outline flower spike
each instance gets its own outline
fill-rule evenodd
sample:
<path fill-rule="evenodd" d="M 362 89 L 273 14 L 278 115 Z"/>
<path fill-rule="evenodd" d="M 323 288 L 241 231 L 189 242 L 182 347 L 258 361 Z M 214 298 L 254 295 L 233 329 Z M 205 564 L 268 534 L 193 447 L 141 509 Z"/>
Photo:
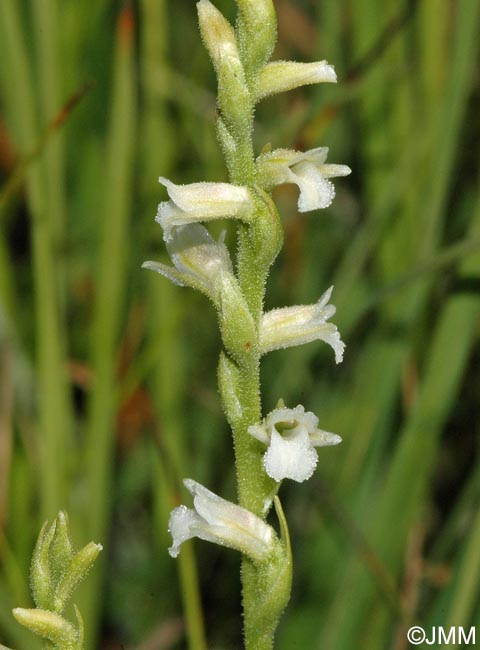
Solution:
<path fill-rule="evenodd" d="M 169 550 L 170 555 L 174 558 L 178 556 L 181 544 L 187 540 L 195 537 L 235 549 L 245 554 L 255 561 L 263 561 L 273 552 L 277 539 L 273 528 L 249 511 L 244 508 L 223 499 L 192 479 L 185 479 L 184 483 L 194 498 L 194 510 L 183 505 L 174 509 L 170 515 L 169 530 L 172 536 L 173 543 Z"/>
<path fill-rule="evenodd" d="M 340 436 L 317 428 L 319 419 L 311 412 L 306 412 L 303 406 L 299 405 L 293 409 L 285 408 L 282 402 L 280 407 L 271 412 L 261 423 L 249 427 L 248 433 L 269 447 L 263 458 L 263 462 L 267 475 L 279 482 L 286 478 L 301 482 L 311 477 L 317 465 L 318 457 L 315 447 L 338 445 L 342 440 Z"/>

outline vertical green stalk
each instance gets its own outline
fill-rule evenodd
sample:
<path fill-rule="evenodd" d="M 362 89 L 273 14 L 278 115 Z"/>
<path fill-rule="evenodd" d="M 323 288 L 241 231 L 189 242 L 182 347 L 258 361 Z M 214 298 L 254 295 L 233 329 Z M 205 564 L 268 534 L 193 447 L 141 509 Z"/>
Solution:
<path fill-rule="evenodd" d="M 136 114 L 136 104 L 134 86 L 134 35 L 133 12 L 127 7 L 120 12 L 117 29 L 111 113 L 106 163 L 105 196 L 103 207 L 98 216 L 101 234 L 98 267 L 98 284 L 92 336 L 92 360 L 95 375 L 90 399 L 87 429 L 86 468 L 88 484 L 88 500 L 86 504 L 89 535 L 93 538 L 105 540 L 110 516 L 111 480 L 116 410 L 116 377 L 121 313 L 124 299 L 128 240 L 128 222 L 132 197 L 133 158 Z M 83 607 L 85 614 L 87 633 L 94 633 L 96 626 L 93 619 L 98 619 L 99 613 L 98 600 L 99 586 L 102 581 L 102 571 L 97 571 L 89 585 L 89 598 Z M 91 648 L 94 644 L 91 639 L 85 646 Z"/>
<path fill-rule="evenodd" d="M 69 436 L 71 413 L 65 363 L 64 340 L 59 305 L 57 286 L 58 269 L 56 261 L 49 201 L 45 191 L 45 169 L 40 161 L 32 163 L 27 174 L 28 198 L 32 222 L 33 266 L 34 279 L 37 362 L 37 382 L 39 394 L 39 412 L 41 473 L 41 507 L 43 516 L 48 516 L 57 511 L 66 496 L 65 473 L 66 445 Z M 0 3 L 0 40 L 9 82 L 8 92 L 16 112 L 10 116 L 16 128 L 21 151 L 28 152 L 35 146 L 38 135 L 34 108 L 35 104 L 25 43 L 17 4 L 11 0 Z"/>
<path fill-rule="evenodd" d="M 59 35 L 57 27 L 58 21 L 57 0 L 34 0 L 32 7 L 35 29 L 36 41 L 36 50 L 38 58 L 38 69 L 39 91 L 42 120 L 43 124 L 49 124 L 62 105 L 60 73 L 62 58 Z M 56 251 L 61 244 L 63 236 L 66 209 L 65 204 L 64 158 L 63 135 L 62 131 L 57 131 L 47 144 L 45 154 L 46 182 L 46 190 L 49 200 L 49 211 L 52 228 L 52 238 Z"/>
<path fill-rule="evenodd" d="M 249 31 L 248 10 L 241 12 L 249 3 L 239 3 L 240 11 L 236 33 L 239 43 L 244 45 L 241 52 L 245 80 L 241 82 L 241 65 L 236 72 L 222 69 L 222 58 L 216 65 L 219 82 L 218 102 L 221 114 L 217 129 L 220 143 L 225 153 L 231 183 L 248 187 L 255 198 L 256 212 L 250 225 L 239 225 L 237 257 L 239 283 L 254 323 L 257 340 L 248 340 L 233 360 L 226 351 L 221 354 L 219 368 L 219 388 L 227 419 L 233 431 L 238 498 L 240 505 L 262 518 L 266 518 L 266 504 L 275 487 L 275 482 L 267 476 L 262 465 L 262 446 L 248 432 L 248 427 L 261 420 L 260 357 L 258 343 L 258 330 L 263 309 L 266 279 L 270 268 L 282 245 L 283 233 L 276 208 L 268 196 L 256 188 L 257 173 L 252 137 L 254 125 L 254 103 L 253 94 L 259 66 L 256 54 L 261 55 L 262 40 L 257 40 L 257 49 Z M 289 597 L 289 580 L 283 585 L 288 593 L 283 593 L 280 586 L 277 596 L 282 604 L 267 611 L 263 605 L 264 591 L 268 592 L 272 585 L 264 569 L 243 555 L 241 571 L 245 644 L 246 650 L 270 650 L 273 646 L 273 638 L 280 614 Z M 276 25 L 273 19 L 268 40 L 267 50 L 271 50 L 276 34 Z M 234 91 L 225 97 L 223 85 Z M 232 405 L 231 394 L 237 395 L 238 401 Z M 261 2 L 273 13 L 273 7 Z"/>

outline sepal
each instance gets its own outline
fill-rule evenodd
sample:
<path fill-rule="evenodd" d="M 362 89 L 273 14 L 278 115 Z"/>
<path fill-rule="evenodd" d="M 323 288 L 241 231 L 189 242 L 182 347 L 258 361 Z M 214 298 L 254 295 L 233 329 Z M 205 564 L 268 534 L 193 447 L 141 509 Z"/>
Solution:
<path fill-rule="evenodd" d="M 254 97 L 255 103 L 269 96 L 294 89 L 301 86 L 323 82 L 332 83 L 336 83 L 337 79 L 334 68 L 325 61 L 306 63 L 290 61 L 276 61 L 266 65 L 259 73 L 255 89 Z"/>

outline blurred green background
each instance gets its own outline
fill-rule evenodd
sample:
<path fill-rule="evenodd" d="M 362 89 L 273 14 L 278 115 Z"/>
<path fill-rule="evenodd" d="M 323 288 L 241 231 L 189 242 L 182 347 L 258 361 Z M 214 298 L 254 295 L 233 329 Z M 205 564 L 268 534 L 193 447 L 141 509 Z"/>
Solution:
<path fill-rule="evenodd" d="M 241 649 L 238 555 L 203 542 L 185 546 L 177 562 L 168 557 L 168 512 L 185 497 L 180 478 L 190 476 L 226 498 L 235 498 L 231 442 L 216 391 L 216 364 L 220 345 L 214 314 L 204 298 L 139 268 L 144 259 L 165 259 L 161 229 L 153 222 L 157 203 L 167 197 L 156 181 L 160 174 L 180 183 L 227 178 L 215 137 L 215 79 L 198 34 L 194 0 L 138 0 L 129 4 L 111 0 L 0 0 L 0 640 L 16 650 L 40 647 L 11 617 L 12 606 L 29 606 L 28 569 L 33 544 L 42 522 L 66 508 L 78 547 L 91 539 L 105 545 L 102 558 L 77 595 L 89 634 L 88 649 Z M 350 164 L 353 175 L 336 181 L 337 197 L 330 210 L 300 215 L 296 211 L 297 188 L 287 185 L 274 192 L 285 224 L 286 244 L 272 271 L 266 307 L 313 302 L 333 283 L 337 323 L 347 346 L 344 364 L 336 368 L 331 350 L 321 342 L 269 355 L 263 364 L 264 412 L 270 411 L 280 396 L 292 407 L 301 402 L 320 416 L 320 426 L 343 435 L 341 447 L 321 450 L 318 470 L 308 483 L 283 485 L 283 501 L 291 529 L 295 563 L 293 595 L 277 635 L 278 650 L 403 650 L 409 625 L 470 627 L 480 621 L 479 317 L 480 313 L 479 58 L 480 3 L 470 0 L 274 0 L 280 24 L 276 58 L 328 61 L 336 66 L 340 84 L 309 87 L 265 101 L 257 110 L 256 147 L 330 147 L 329 162 Z M 218 0 L 217 6 L 234 20 L 234 0 Z"/>

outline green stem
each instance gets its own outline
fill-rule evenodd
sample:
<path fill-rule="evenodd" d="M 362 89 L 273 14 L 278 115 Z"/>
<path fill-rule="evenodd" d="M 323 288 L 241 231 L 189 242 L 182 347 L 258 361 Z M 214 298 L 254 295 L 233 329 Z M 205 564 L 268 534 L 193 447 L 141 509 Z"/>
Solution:
<path fill-rule="evenodd" d="M 266 475 L 262 462 L 264 447 L 248 433 L 248 428 L 261 420 L 260 358 L 257 341 L 252 341 L 250 347 L 244 351 L 242 358 L 236 360 L 228 359 L 233 384 L 219 377 L 219 387 L 226 415 L 233 432 L 238 497 L 240 505 L 265 520 L 268 509 L 264 506 L 275 488 L 275 482 Z M 251 226 L 239 226 L 238 249 L 238 280 L 258 332 L 263 306 L 266 280 L 269 269 L 281 246 L 282 234 L 276 210 L 268 197 L 259 194 L 253 183 L 256 175 L 253 147 L 243 139 L 243 144 L 237 139 L 237 146 L 229 161 L 230 181 L 249 186 L 252 193 L 256 198 L 258 209 Z M 271 650 L 273 646 L 273 636 L 284 604 L 278 607 L 265 608 L 272 594 L 275 602 L 285 603 L 288 599 L 290 590 L 289 580 L 279 581 L 274 561 L 270 565 L 270 571 L 263 566 L 252 563 L 248 558 L 243 558 L 241 571 L 245 650 Z M 236 396 L 240 409 L 228 399 L 232 389 Z M 282 559 L 278 557 L 278 567 L 282 567 Z M 253 130 L 253 113 L 249 132 Z M 220 365 L 227 358 L 222 354 Z"/>
<path fill-rule="evenodd" d="M 65 364 L 64 330 L 62 321 L 57 288 L 58 266 L 55 255 L 51 206 L 45 187 L 45 168 L 42 161 L 34 161 L 28 171 L 27 178 L 28 198 L 31 215 L 31 235 L 33 247 L 35 290 L 35 315 L 38 357 L 36 362 L 37 368 L 37 384 L 41 387 L 39 403 L 39 419 L 40 423 L 39 452 L 41 460 L 41 510 L 44 517 L 51 516 L 68 497 L 66 487 L 66 452 L 72 418 Z M 17 128 L 19 145 L 24 152 L 31 150 L 38 138 L 38 133 L 34 110 L 33 87 L 19 8 L 15 2 L 6 0 L 0 4 L 0 41 L 8 83 L 8 95 L 12 100 L 11 107 L 13 120 Z"/>

